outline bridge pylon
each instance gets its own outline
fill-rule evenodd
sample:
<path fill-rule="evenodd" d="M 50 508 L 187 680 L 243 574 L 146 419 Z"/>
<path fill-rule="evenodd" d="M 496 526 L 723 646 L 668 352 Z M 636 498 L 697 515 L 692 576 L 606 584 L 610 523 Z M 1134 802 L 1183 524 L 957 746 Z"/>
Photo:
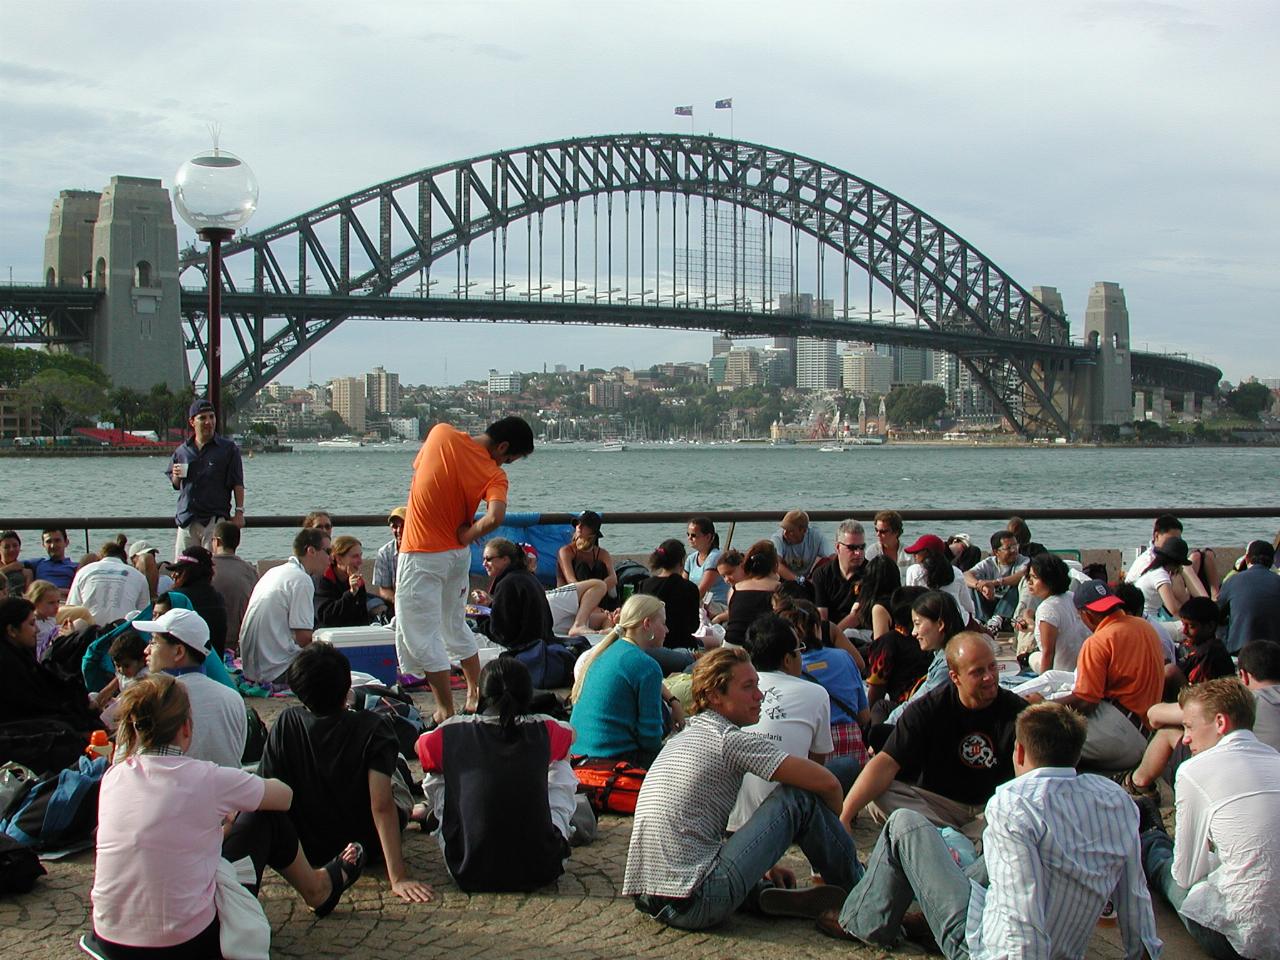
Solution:
<path fill-rule="evenodd" d="M 176 234 L 169 194 L 158 179 L 115 176 L 101 193 L 89 191 L 62 191 L 54 202 L 45 243 L 44 276 L 47 287 L 89 287 L 105 291 L 90 327 L 87 341 L 65 346 L 89 356 L 106 370 L 113 384 L 145 391 L 159 382 L 179 391 L 189 384 L 184 348 Z"/>

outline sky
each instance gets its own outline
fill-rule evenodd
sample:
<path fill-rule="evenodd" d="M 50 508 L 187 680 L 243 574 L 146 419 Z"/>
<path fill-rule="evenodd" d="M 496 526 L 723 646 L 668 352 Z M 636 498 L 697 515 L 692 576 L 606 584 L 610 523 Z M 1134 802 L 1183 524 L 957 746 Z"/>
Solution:
<path fill-rule="evenodd" d="M 946 223 L 1023 285 L 1057 286 L 1078 336 L 1091 284 L 1111 280 L 1125 289 L 1135 349 L 1178 350 L 1219 365 L 1227 379 L 1280 376 L 1280 195 L 1275 185 L 1280 119 L 1274 63 L 1280 8 L 1268 2 L 839 2 L 420 2 L 338 3 L 229 2 L 192 6 L 125 0 L 116 3 L 0 0 L 0 281 L 38 282 L 50 207 L 61 188 L 101 189 L 116 174 L 172 179 L 180 163 L 209 146 L 209 123 L 219 125 L 221 144 L 251 164 L 261 188 L 251 232 L 390 177 L 489 151 L 579 135 L 690 130 L 672 107 L 693 104 L 695 132 L 728 135 L 728 112 L 711 110 L 714 99 L 733 97 L 736 137 L 813 157 L 878 184 Z M 380 363 L 412 385 L 482 378 L 489 369 L 541 370 L 544 364 L 644 367 L 665 360 L 706 360 L 708 333 L 514 325 L 348 322 L 282 375 L 284 383 L 358 374 Z M 180 246 L 194 236 L 180 221 Z"/>

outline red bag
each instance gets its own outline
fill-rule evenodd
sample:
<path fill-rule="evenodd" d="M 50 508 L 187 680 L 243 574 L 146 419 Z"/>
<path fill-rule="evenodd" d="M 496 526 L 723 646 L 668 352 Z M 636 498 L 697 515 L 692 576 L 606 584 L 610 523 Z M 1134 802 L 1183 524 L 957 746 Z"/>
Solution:
<path fill-rule="evenodd" d="M 634 814 L 639 793 L 647 771 L 624 761 L 607 758 L 592 758 L 584 756 L 571 756 L 571 764 L 579 783 L 579 793 L 584 793 L 596 814 L 607 813 L 630 815 Z"/>

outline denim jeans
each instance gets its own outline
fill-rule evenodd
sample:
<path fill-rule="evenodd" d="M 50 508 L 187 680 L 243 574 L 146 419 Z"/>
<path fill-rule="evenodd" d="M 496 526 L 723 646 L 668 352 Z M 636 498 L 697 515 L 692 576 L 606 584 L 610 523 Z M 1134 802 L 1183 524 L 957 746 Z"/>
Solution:
<path fill-rule="evenodd" d="M 1205 952 L 1216 960 L 1241 960 L 1240 956 L 1224 935 L 1183 915 L 1182 906 L 1189 891 L 1178 885 L 1172 876 L 1173 841 L 1163 830 L 1149 830 L 1141 836 L 1143 867 L 1151 889 L 1160 891 L 1176 912 L 1190 935 Z"/>
<path fill-rule="evenodd" d="M 848 793 L 862 768 L 856 759 L 851 756 L 831 757 L 826 763 L 826 769 L 835 776 L 840 783 L 843 793 Z"/>
<path fill-rule="evenodd" d="M 968 875 L 955 863 L 937 828 L 916 811 L 899 810 L 890 815 L 859 883 L 850 893 L 840 914 L 840 926 L 864 942 L 892 947 L 901 937 L 901 921 L 913 900 L 917 900 L 942 952 L 950 960 L 967 960 L 969 952 L 965 934 L 971 886 Z"/>
<path fill-rule="evenodd" d="M 713 927 L 724 921 L 755 892 L 765 873 L 777 864 L 792 842 L 798 843 L 815 870 L 829 883 L 850 890 L 862 874 L 852 839 L 838 819 L 816 794 L 783 784 L 771 794 L 744 825 L 722 846 L 715 864 L 686 900 L 665 904 L 653 916 L 662 923 L 682 929 L 699 930 Z"/>

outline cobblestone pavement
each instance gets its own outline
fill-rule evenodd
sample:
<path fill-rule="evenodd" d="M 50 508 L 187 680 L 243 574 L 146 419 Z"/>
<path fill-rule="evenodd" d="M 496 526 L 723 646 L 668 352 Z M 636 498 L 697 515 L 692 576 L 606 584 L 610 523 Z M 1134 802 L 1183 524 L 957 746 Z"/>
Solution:
<path fill-rule="evenodd" d="M 887 951 L 831 941 L 803 920 L 761 918 L 740 913 L 716 932 L 688 933 L 666 928 L 636 912 L 620 895 L 630 823 L 628 818 L 604 817 L 596 843 L 576 848 L 559 883 L 529 895 L 466 895 L 450 882 L 434 840 L 412 829 L 405 837 L 406 856 L 413 875 L 434 885 L 439 898 L 432 904 L 407 904 L 395 898 L 378 868 L 366 874 L 328 918 L 318 921 L 278 876 L 269 873 L 261 897 L 273 930 L 272 956 L 307 958 L 345 957 L 400 960 L 410 954 L 417 958 L 545 960 L 549 957 L 612 960 L 634 957 L 718 960 L 722 958 L 869 958 L 887 956 Z M 90 851 L 46 866 L 49 872 L 30 894 L 0 899 L 0 959 L 17 960 L 81 956 L 74 942 L 89 926 L 93 857 Z M 1157 917 L 1167 959 L 1201 956 L 1167 907 L 1157 902 Z M 1094 939 L 1089 958 L 1123 958 L 1116 929 L 1102 929 Z M 864 857 L 874 844 L 876 830 L 866 823 L 855 838 Z M 290 700 L 255 701 L 268 723 Z M 810 871 L 797 848 L 791 849 L 790 864 L 805 883 Z M 922 950 L 907 943 L 891 956 L 925 956 Z M 422 696 L 424 715 L 430 709 L 430 697 Z"/>

